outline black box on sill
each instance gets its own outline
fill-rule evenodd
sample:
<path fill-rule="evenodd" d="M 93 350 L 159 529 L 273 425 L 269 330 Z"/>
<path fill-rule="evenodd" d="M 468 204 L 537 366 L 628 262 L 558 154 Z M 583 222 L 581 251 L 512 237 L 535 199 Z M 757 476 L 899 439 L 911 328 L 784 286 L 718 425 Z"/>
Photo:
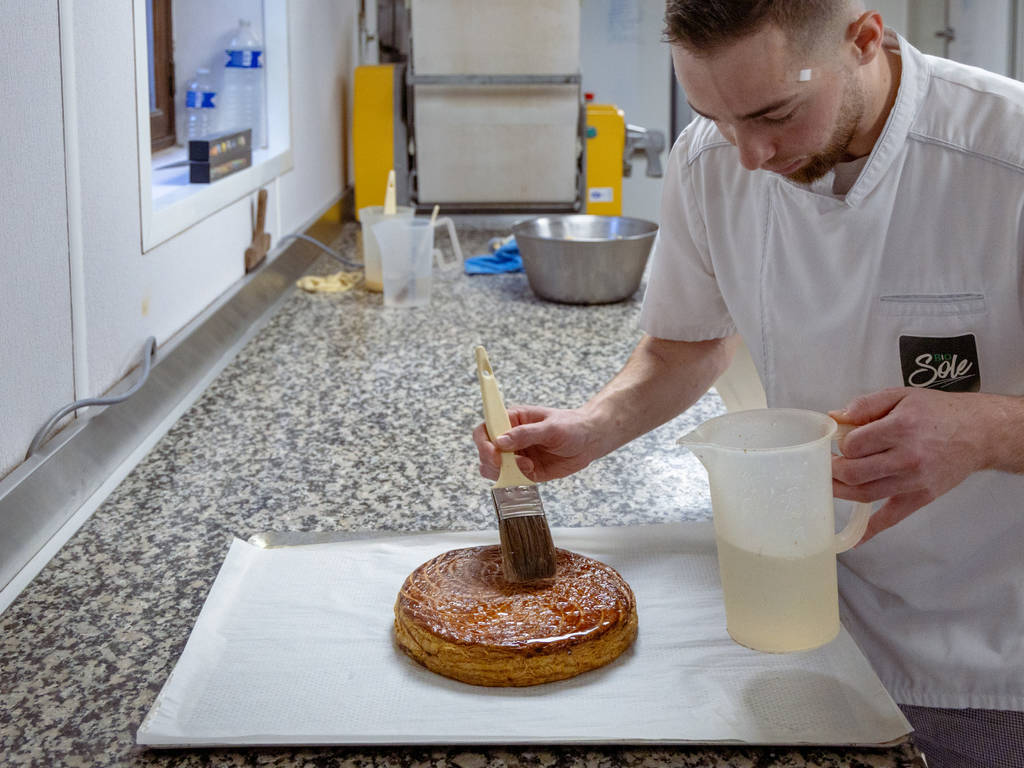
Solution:
<path fill-rule="evenodd" d="M 189 141 L 188 152 L 188 158 L 190 162 L 204 162 L 218 164 L 224 161 L 245 155 L 251 156 L 251 129 L 240 130 L 206 136 Z"/>
<path fill-rule="evenodd" d="M 251 153 L 213 163 L 209 162 L 189 162 L 190 183 L 210 183 L 251 166 Z"/>

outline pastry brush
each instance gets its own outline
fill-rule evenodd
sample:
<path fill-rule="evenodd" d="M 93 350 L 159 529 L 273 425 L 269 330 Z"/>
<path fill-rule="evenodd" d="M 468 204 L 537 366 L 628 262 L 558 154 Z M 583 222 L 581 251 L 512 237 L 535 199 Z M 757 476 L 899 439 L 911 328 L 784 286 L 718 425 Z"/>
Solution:
<path fill-rule="evenodd" d="M 507 581 L 515 583 L 553 579 L 556 571 L 555 549 L 537 485 L 518 469 L 514 452 L 501 452 L 501 465 L 498 480 L 490 491 L 497 516 L 501 547 L 503 575 Z M 478 377 L 482 396 L 487 432 L 492 441 L 512 428 L 499 388 L 484 347 L 478 345 L 475 349 Z"/>

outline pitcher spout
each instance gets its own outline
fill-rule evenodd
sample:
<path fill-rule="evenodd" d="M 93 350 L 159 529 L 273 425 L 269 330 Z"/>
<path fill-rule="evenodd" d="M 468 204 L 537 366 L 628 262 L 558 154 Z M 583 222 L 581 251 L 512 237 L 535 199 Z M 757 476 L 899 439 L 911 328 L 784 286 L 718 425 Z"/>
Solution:
<path fill-rule="evenodd" d="M 677 444 L 689 450 L 706 468 L 710 469 L 709 463 L 712 459 L 713 455 L 717 453 L 716 447 L 708 441 L 707 437 L 702 431 L 699 427 L 684 435 L 677 440 Z"/>

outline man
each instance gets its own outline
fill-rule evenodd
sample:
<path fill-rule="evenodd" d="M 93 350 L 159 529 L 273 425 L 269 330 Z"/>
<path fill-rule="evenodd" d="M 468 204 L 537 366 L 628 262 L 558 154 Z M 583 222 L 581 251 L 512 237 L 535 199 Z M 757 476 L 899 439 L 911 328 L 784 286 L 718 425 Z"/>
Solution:
<path fill-rule="evenodd" d="M 1024 84 L 917 52 L 856 0 L 670 0 L 665 17 L 675 72 L 698 116 L 673 147 L 664 186 L 660 230 L 640 319 L 645 335 L 620 373 L 584 406 L 570 411 L 531 406 L 510 409 L 513 429 L 495 444 L 518 453 L 520 468 L 538 482 L 565 476 L 686 410 L 727 367 L 739 336 L 750 348 L 771 406 L 817 409 L 853 426 L 832 466 L 836 497 L 878 503 L 864 541 L 839 559 L 843 619 L 914 726 L 931 765 L 1024 766 L 1024 355 Z M 481 424 L 474 432 L 484 476 L 497 476 L 498 455 Z"/>

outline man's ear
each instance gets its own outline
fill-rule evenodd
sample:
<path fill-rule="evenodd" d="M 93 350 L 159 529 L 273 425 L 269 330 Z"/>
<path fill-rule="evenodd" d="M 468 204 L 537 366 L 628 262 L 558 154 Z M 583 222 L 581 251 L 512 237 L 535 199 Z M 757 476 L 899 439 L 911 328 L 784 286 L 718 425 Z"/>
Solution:
<path fill-rule="evenodd" d="M 884 23 L 880 14 L 876 11 L 867 11 L 847 27 L 847 40 L 853 44 L 858 63 L 862 65 L 871 62 L 878 54 L 882 47 L 885 29 Z"/>

